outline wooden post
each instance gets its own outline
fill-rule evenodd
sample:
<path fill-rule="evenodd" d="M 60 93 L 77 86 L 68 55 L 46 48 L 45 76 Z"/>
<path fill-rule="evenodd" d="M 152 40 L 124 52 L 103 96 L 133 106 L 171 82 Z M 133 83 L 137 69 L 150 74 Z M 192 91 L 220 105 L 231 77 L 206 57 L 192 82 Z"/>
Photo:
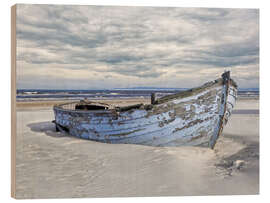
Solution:
<path fill-rule="evenodd" d="M 155 102 L 155 98 L 156 94 L 155 93 L 151 93 L 151 104 L 154 104 Z"/>
<path fill-rule="evenodd" d="M 230 80 L 230 71 L 226 71 L 222 74 L 223 82 L 225 83 Z"/>

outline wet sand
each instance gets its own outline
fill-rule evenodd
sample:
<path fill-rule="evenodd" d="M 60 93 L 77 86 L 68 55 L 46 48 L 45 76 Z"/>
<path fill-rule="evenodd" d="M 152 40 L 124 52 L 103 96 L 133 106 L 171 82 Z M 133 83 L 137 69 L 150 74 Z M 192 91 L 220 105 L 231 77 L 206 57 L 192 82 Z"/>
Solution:
<path fill-rule="evenodd" d="M 55 118 L 51 109 L 53 102 L 38 104 L 18 104 L 17 119 L 16 185 L 16 198 L 59 198 L 82 197 L 102 197 L 169 196 L 196 195 L 222 195 L 245 194 L 259 194 L 259 100 L 253 99 L 240 99 L 237 103 L 235 110 L 217 143 L 214 150 L 196 147 L 156 147 L 122 144 L 106 144 L 80 139 L 55 132 L 55 126 L 51 121 Z M 128 105 L 136 101 L 128 101 Z M 123 105 L 127 102 L 122 101 Z"/>

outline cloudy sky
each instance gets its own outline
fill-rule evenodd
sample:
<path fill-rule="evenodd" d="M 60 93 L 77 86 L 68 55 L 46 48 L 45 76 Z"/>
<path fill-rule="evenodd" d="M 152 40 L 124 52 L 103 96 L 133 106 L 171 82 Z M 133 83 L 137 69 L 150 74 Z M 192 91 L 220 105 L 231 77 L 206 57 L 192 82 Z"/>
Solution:
<path fill-rule="evenodd" d="M 93 89 L 147 86 L 156 87 L 194 87 L 219 77 L 224 70 L 232 70 L 231 74 L 240 87 L 259 87 L 259 11 L 255 9 L 217 9 L 195 8 L 127 7 L 92 6 L 24 5 L 17 5 L 17 88 L 75 89 Z"/>

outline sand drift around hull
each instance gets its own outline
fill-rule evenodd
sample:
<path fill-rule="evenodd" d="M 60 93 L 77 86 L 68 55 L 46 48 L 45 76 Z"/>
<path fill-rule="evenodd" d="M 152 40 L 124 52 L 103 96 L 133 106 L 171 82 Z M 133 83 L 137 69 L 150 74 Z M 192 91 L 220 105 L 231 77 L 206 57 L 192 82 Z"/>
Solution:
<path fill-rule="evenodd" d="M 138 144 L 154 146 L 181 146 L 185 145 L 214 147 L 217 140 L 228 120 L 235 104 L 237 93 L 237 85 L 230 77 L 230 72 L 225 72 L 221 78 L 193 89 L 162 97 L 156 100 L 152 99 L 152 104 L 141 104 L 123 107 L 116 107 L 106 104 L 82 101 L 78 103 L 70 103 L 54 106 L 55 122 L 57 130 L 64 131 L 71 135 L 86 139 L 109 143 L 115 143 Z"/>

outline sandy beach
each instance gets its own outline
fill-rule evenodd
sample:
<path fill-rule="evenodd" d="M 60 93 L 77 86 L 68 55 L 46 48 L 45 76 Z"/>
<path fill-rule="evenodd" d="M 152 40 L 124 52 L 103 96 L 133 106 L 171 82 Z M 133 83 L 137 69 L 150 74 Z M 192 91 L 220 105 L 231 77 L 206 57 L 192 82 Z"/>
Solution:
<path fill-rule="evenodd" d="M 51 122 L 54 118 L 52 108 L 53 104 L 65 101 L 37 102 L 18 102 L 17 107 L 16 174 L 16 198 L 60 198 L 83 197 L 117 197 L 162 196 L 203 195 L 230 195 L 259 194 L 259 99 L 240 98 L 227 125 L 213 150 L 207 148 L 193 147 L 154 147 L 124 144 L 105 144 L 68 136 L 55 131 L 55 125 Z M 124 101 L 114 100 L 114 104 L 123 105 L 137 103 L 146 103 L 150 101 L 133 99 Z"/>

